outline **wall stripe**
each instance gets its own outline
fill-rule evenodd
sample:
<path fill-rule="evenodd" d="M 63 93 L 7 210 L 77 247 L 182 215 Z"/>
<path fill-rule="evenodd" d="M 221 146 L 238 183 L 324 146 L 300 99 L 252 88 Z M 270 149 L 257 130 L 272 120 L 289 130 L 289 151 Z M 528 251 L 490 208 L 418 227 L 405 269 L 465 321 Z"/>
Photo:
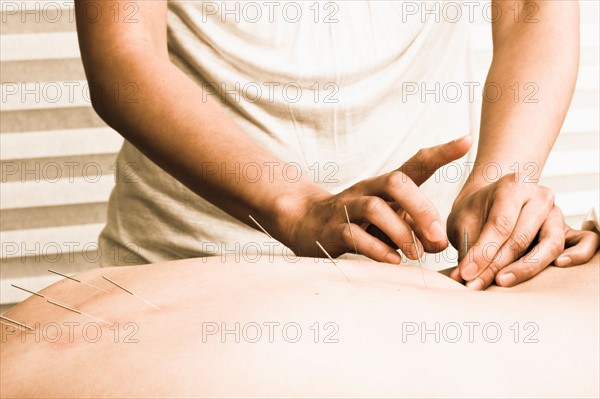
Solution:
<path fill-rule="evenodd" d="M 107 127 L 90 106 L 84 107 L 58 109 L 46 109 L 15 111 L 1 111 L 2 121 L 0 125 L 0 134 L 5 133 L 24 132 L 48 130 L 56 130 L 80 128 L 95 127 Z"/>
<path fill-rule="evenodd" d="M 7 111 L 78 107 L 87 106 L 91 106 L 87 81 L 83 80 L 74 80 L 72 81 L 27 82 L 18 83 L 14 82 L 5 82 L 1 86 L 3 109 Z"/>
<path fill-rule="evenodd" d="M 74 32 L 54 32 L 39 34 L 35 33 L 15 34 L 2 35 L 0 38 L 0 45 L 3 50 L 3 61 L 43 60 L 50 59 L 79 58 L 80 56 L 76 33 Z"/>
<path fill-rule="evenodd" d="M 2 210 L 8 209 L 32 207 L 88 203 L 98 202 L 103 200 L 107 200 L 111 190 L 114 185 L 114 175 L 104 175 L 98 176 L 94 174 L 90 174 L 83 177 L 65 178 L 57 181 L 53 181 L 48 178 L 41 178 L 37 181 L 15 182 L 3 183 L 2 191 L 0 194 L 0 200 L 2 203 Z"/>
<path fill-rule="evenodd" d="M 20 61 L 10 61 L 4 62 L 0 75 L 0 83 L 17 82 L 17 83 L 29 81 L 30 82 L 55 81 L 80 81 L 85 80 L 85 75 L 81 60 L 75 58 L 71 59 L 42 60 Z"/>
<path fill-rule="evenodd" d="M 106 218 L 106 214 L 107 206 L 106 202 L 86 203 L 64 205 L 46 206 L 31 208 L 22 208 L 6 209 L 2 211 L 2 218 L 0 222 L 0 230 L 3 232 L 13 230 L 32 229 L 62 226 L 92 224 L 103 223 Z"/>
<path fill-rule="evenodd" d="M 123 142 L 122 138 L 113 130 L 107 127 L 93 127 L 82 129 L 72 129 L 23 132 L 15 133 L 8 133 L 0 135 L 0 159 L 25 159 L 47 157 L 62 157 L 72 155 L 88 155 L 100 153 L 114 153 L 118 151 Z"/>

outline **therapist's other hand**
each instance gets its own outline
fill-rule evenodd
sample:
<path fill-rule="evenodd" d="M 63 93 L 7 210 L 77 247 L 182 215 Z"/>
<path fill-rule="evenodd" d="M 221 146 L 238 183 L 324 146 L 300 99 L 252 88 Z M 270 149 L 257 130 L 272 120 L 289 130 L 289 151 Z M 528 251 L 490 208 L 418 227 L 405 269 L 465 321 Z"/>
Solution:
<path fill-rule="evenodd" d="M 448 220 L 447 229 L 449 238 L 454 247 L 460 249 L 462 260 L 450 276 L 456 280 L 465 283 L 469 287 L 476 290 L 485 289 L 495 281 L 497 285 L 506 287 L 513 286 L 534 277 L 555 260 L 563 251 L 565 244 L 565 224 L 562 212 L 554 203 L 554 195 L 551 190 L 536 183 L 519 181 L 516 174 L 509 174 L 495 182 L 476 187 L 465 187 L 455 202 Z M 468 235 L 468 252 L 464 254 L 464 230 Z"/>
<path fill-rule="evenodd" d="M 294 211 L 294 216 L 288 236 L 291 242 L 286 243 L 297 255 L 323 257 L 314 241 L 319 241 L 331 256 L 336 257 L 345 253 L 355 251 L 376 261 L 398 264 L 401 260 L 399 253 L 391 246 L 366 231 L 367 226 L 374 225 L 381 231 L 409 258 L 414 259 L 423 254 L 423 248 L 440 251 L 448 245 L 447 237 L 442 225 L 439 213 L 430 200 L 420 191 L 419 186 L 431 176 L 440 167 L 465 155 L 473 141 L 471 136 L 466 136 L 454 141 L 419 151 L 397 170 L 372 178 L 361 181 L 336 195 L 324 192 L 311 193 L 304 197 Z M 412 234 L 413 230 L 417 238 L 417 248 L 413 243 Z M 351 226 L 347 222 L 344 205 L 347 209 Z"/>

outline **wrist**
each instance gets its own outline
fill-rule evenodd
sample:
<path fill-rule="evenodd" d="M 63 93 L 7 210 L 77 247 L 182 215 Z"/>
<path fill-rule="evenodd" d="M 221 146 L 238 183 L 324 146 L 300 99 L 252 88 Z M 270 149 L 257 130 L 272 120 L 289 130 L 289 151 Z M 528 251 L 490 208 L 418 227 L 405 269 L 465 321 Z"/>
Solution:
<path fill-rule="evenodd" d="M 302 228 L 303 222 L 307 217 L 315 202 L 330 195 L 331 194 L 315 185 L 308 185 L 300 189 L 291 190 L 278 196 L 274 202 L 271 215 L 273 228 L 277 239 L 287 246 L 294 243 L 298 242 L 300 231 L 304 234 L 311 234 Z"/>

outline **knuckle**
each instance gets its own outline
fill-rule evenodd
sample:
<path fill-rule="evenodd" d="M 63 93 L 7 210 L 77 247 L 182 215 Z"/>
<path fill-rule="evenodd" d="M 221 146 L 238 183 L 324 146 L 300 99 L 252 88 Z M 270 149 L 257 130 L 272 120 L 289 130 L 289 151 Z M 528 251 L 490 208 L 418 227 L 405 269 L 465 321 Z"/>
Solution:
<path fill-rule="evenodd" d="M 523 202 L 530 197 L 533 191 L 531 188 L 531 185 L 519 180 L 520 181 L 514 181 L 510 187 L 506 187 L 507 191 L 507 196 L 516 196 L 522 202 Z"/>
<path fill-rule="evenodd" d="M 342 195 L 347 196 L 354 196 L 356 193 L 361 191 L 361 190 L 365 185 L 365 180 L 363 180 L 349 187 L 342 192 Z"/>
<path fill-rule="evenodd" d="M 553 205 L 551 211 L 552 212 L 554 212 L 557 216 L 563 223 L 562 222 L 563 228 L 566 226 L 567 226 L 566 221 L 565 221 L 563 212 L 561 208 L 555 205 Z"/>
<path fill-rule="evenodd" d="M 514 173 L 510 173 L 503 176 L 499 179 L 499 182 L 500 186 L 505 187 L 509 187 L 512 189 L 520 187 L 519 182 L 519 181 L 516 174 Z"/>
<path fill-rule="evenodd" d="M 496 201 L 501 200 L 507 198 L 516 198 L 521 199 L 521 192 L 513 186 L 504 185 L 500 185 L 493 191 L 493 200 Z"/>
<path fill-rule="evenodd" d="M 554 204 L 555 198 L 555 196 L 554 191 L 547 187 L 543 186 L 539 186 L 539 190 L 541 198 L 545 201 L 543 202 Z"/>
<path fill-rule="evenodd" d="M 491 224 L 494 230 L 499 234 L 504 237 L 509 236 L 512 231 L 513 225 L 512 220 L 508 217 L 504 215 L 500 214 L 493 217 L 491 221 Z"/>
<path fill-rule="evenodd" d="M 378 213 L 383 206 L 385 205 L 385 201 L 379 197 L 372 196 L 367 198 L 363 205 L 363 209 L 366 215 L 372 215 Z"/>
<path fill-rule="evenodd" d="M 489 264 L 487 270 L 486 275 L 490 277 L 489 279 L 486 279 L 486 281 L 493 279 L 494 276 L 498 274 L 498 273 L 501 269 L 500 264 L 497 262 L 493 262 Z"/>
<path fill-rule="evenodd" d="M 413 158 L 417 160 L 422 161 L 426 155 L 427 152 L 426 149 L 420 148 L 415 154 Z"/>
<path fill-rule="evenodd" d="M 406 183 L 409 179 L 409 177 L 404 173 L 400 171 L 394 171 L 389 173 L 386 179 L 386 185 L 389 186 L 393 187 L 401 185 Z"/>
<path fill-rule="evenodd" d="M 561 253 L 564 249 L 564 238 L 558 237 L 559 236 L 555 236 L 550 239 L 549 246 L 552 253 L 553 254 L 557 254 Z"/>
<path fill-rule="evenodd" d="M 433 216 L 433 217 L 437 216 L 437 211 L 433 204 L 428 201 L 422 201 L 417 207 L 416 211 L 419 215 L 424 216 Z"/>
<path fill-rule="evenodd" d="M 526 231 L 520 231 L 510 236 L 512 237 L 509 238 L 510 242 L 511 248 L 519 251 L 523 251 L 528 248 L 532 241 L 531 235 Z"/>

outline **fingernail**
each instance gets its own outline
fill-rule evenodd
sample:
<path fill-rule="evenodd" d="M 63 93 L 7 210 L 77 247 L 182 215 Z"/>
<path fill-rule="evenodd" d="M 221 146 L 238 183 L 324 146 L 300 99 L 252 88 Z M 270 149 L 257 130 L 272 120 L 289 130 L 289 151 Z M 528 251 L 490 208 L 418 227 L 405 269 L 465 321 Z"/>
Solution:
<path fill-rule="evenodd" d="M 433 242 L 438 242 L 443 241 L 446 237 L 446 235 L 439 221 L 434 221 L 430 226 L 428 232 L 429 239 Z"/>
<path fill-rule="evenodd" d="M 399 264 L 401 259 L 399 254 L 396 252 L 392 252 L 394 253 L 388 253 L 386 256 L 386 261 L 389 263 L 395 264 Z"/>
<path fill-rule="evenodd" d="M 468 281 L 473 279 L 477 276 L 478 272 L 478 269 L 477 264 L 473 263 L 469 263 L 462 271 L 461 275 L 462 275 L 463 279 Z"/>
<path fill-rule="evenodd" d="M 516 280 L 516 276 L 512 273 L 507 273 L 499 276 L 497 278 L 499 285 L 503 286 L 504 287 L 511 286 Z"/>
<path fill-rule="evenodd" d="M 555 262 L 554 262 L 556 266 L 563 267 L 571 265 L 572 261 L 572 260 L 569 256 L 563 255 L 557 258 Z"/>
<path fill-rule="evenodd" d="M 478 278 L 474 280 L 467 283 L 466 286 L 471 289 L 476 290 L 480 290 L 483 288 L 483 284 L 481 280 L 481 279 Z"/>

